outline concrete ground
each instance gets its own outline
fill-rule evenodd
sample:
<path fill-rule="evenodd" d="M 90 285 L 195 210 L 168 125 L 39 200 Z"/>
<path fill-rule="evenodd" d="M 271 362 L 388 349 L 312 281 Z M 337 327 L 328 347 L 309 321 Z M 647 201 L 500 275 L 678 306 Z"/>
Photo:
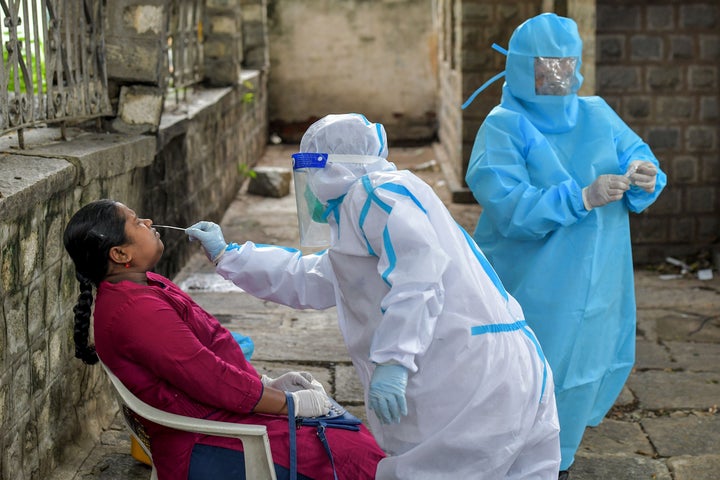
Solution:
<path fill-rule="evenodd" d="M 714 279 L 701 281 L 691 274 L 668 279 L 656 269 L 639 267 L 635 274 L 638 314 L 636 366 L 614 408 L 597 428 L 588 428 L 571 471 L 571 480 L 708 480 L 720 478 L 720 416 L 717 411 L 720 400 L 720 276 L 716 270 Z M 174 280 L 230 329 L 250 335 L 255 343 L 253 362 L 260 371 L 271 375 L 290 370 L 307 370 L 324 383 L 329 392 L 356 415 L 364 418 L 363 396 L 336 325 L 335 311 L 298 311 L 254 299 L 221 279 L 199 251 Z M 297 235 L 294 194 L 278 199 L 247 194 L 243 188 L 221 222 L 227 241 L 268 243 L 297 246 Z M 128 437 L 119 419 L 93 444 L 77 446 L 67 462 L 60 466 L 50 480 L 73 480 L 148 479 L 151 470 L 131 457 Z M 448 185 L 431 147 L 391 149 L 391 159 L 401 168 L 411 168 L 435 188 L 460 224 L 471 232 L 480 212 L 478 205 L 450 204 Z M 270 146 L 260 165 L 289 166 L 289 156 L 297 146 Z M 183 234 L 169 231 L 165 235 Z"/>

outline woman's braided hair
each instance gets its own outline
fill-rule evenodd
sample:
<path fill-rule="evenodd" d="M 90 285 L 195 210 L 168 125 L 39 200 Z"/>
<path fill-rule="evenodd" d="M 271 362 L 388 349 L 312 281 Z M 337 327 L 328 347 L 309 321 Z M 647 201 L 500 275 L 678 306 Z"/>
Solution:
<path fill-rule="evenodd" d="M 80 294 L 74 309 L 74 332 L 75 356 L 90 365 L 97 363 L 98 359 L 94 346 L 89 344 L 89 330 L 93 299 L 93 286 L 97 287 L 107 274 L 110 248 L 127 243 L 125 232 L 125 220 L 116 202 L 108 199 L 103 199 L 85 205 L 72 216 L 65 229 L 63 239 L 65 248 L 75 265 L 76 277 L 80 284 Z"/>

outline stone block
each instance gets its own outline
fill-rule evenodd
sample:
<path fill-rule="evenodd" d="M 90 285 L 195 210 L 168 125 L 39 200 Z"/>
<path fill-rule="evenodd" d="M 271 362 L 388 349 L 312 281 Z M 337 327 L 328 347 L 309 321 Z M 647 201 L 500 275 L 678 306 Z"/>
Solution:
<path fill-rule="evenodd" d="M 599 56 L 598 62 L 608 62 L 622 60 L 625 56 L 625 37 L 620 35 L 598 35 L 597 40 Z"/>
<path fill-rule="evenodd" d="M 717 372 L 720 365 L 720 345 L 713 343 L 692 343 L 675 341 L 665 342 L 671 354 L 676 363 L 677 367 L 690 371 L 701 372 L 705 371 L 710 372 Z"/>
<path fill-rule="evenodd" d="M 716 66 L 691 66 L 689 70 L 689 84 L 692 89 L 703 90 L 707 90 L 716 89 L 718 85 L 718 70 Z"/>
<path fill-rule="evenodd" d="M 629 451 L 635 452 L 649 456 L 653 455 L 653 448 L 645 434 L 638 423 L 625 422 L 606 418 L 596 427 L 587 427 L 582 441 L 578 452 L 608 455 L 619 454 Z"/>
<path fill-rule="evenodd" d="M 32 345 L 30 352 L 30 376 L 31 392 L 35 395 L 43 391 L 46 385 L 48 373 L 48 369 L 47 346 L 45 341 L 43 340 Z"/>
<path fill-rule="evenodd" d="M 4 360 L 8 362 L 15 358 L 22 355 L 26 350 L 28 345 L 27 328 L 27 321 L 26 310 L 24 304 L 24 293 L 21 291 L 12 295 L 6 295 L 3 301 L 3 311 L 6 333 L 6 348 L 4 351 Z"/>
<path fill-rule="evenodd" d="M 162 41 L 156 38 L 146 39 L 130 39 L 126 37 L 118 37 L 106 36 L 106 47 L 107 69 L 108 78 L 123 82 L 146 83 L 164 88 L 168 75 L 167 58 Z"/>
<path fill-rule="evenodd" d="M 707 409 L 717 404 L 720 397 L 719 373 L 700 372 L 648 371 L 646 372 L 638 372 L 630 376 L 627 384 L 639 400 L 641 408 L 652 410 L 698 409 Z"/>
<path fill-rule="evenodd" d="M 247 192 L 252 194 L 276 198 L 284 197 L 290 193 L 290 184 L 292 180 L 292 173 L 289 168 L 275 167 L 258 167 L 253 170 L 254 174 L 250 179 Z"/>
<path fill-rule="evenodd" d="M 702 187 L 698 186 L 688 188 L 686 196 L 687 196 L 686 212 L 690 214 L 695 213 L 711 213 L 715 211 L 716 200 L 717 198 L 716 192 L 717 188 L 714 186 Z"/>
<path fill-rule="evenodd" d="M 624 479 L 638 479 L 671 480 L 672 476 L 663 461 L 641 456 L 585 454 L 581 453 L 576 456 L 575 461 L 570 470 L 572 480 Z"/>
<path fill-rule="evenodd" d="M 686 141 L 688 152 L 707 151 L 716 151 L 718 146 L 716 142 L 718 134 L 718 126 L 693 126 L 687 128 L 686 135 Z"/>
<path fill-rule="evenodd" d="M 680 128 L 672 128 L 654 127 L 649 130 L 647 137 L 647 142 L 653 150 L 667 149 L 672 150 L 679 148 L 680 134 Z"/>
<path fill-rule="evenodd" d="M 700 114 L 699 116 L 701 121 L 717 121 L 720 117 L 720 98 L 717 96 L 709 96 L 700 98 Z"/>
<path fill-rule="evenodd" d="M 596 70 L 598 89 L 604 92 L 621 91 L 625 92 L 630 91 L 637 91 L 640 86 L 640 73 L 637 67 L 629 66 L 599 66 Z"/>
<path fill-rule="evenodd" d="M 637 6 L 627 6 L 614 4 L 612 5 L 598 4 L 596 11 L 596 26 L 598 31 L 631 31 L 638 30 L 641 24 L 641 9 Z"/>
<path fill-rule="evenodd" d="M 45 288 L 42 274 L 35 274 L 36 280 L 27 288 L 27 305 L 28 331 L 29 341 L 32 342 L 36 339 L 44 336 L 46 326 L 45 321 L 46 316 L 45 311 Z"/>
<path fill-rule="evenodd" d="M 665 118 L 672 120 L 680 119 L 685 120 L 692 118 L 694 113 L 694 98 L 683 96 L 677 96 L 664 96 L 657 99 L 658 105 L 657 112 Z"/>
<path fill-rule="evenodd" d="M 224 10 L 217 10 L 210 13 L 206 8 L 206 15 L 208 19 L 208 27 L 206 33 L 208 35 L 232 35 L 241 31 L 241 19 L 239 15 L 235 16 L 230 15 Z"/>
<path fill-rule="evenodd" d="M 717 32 L 717 27 L 720 21 L 720 6 L 716 3 L 710 3 L 704 4 L 701 3 L 697 4 L 684 4 L 680 6 L 679 13 L 679 27 L 691 30 L 715 28 Z"/>
<path fill-rule="evenodd" d="M 682 72 L 681 67 L 675 66 L 663 66 L 661 67 L 649 67 L 647 71 L 647 78 L 649 89 L 656 91 L 675 91 L 681 86 Z"/>
<path fill-rule="evenodd" d="M 680 414 L 669 417 L 648 418 L 641 420 L 641 425 L 650 436 L 659 455 L 663 457 L 670 457 L 682 455 L 690 455 L 717 454 L 717 447 L 720 442 L 720 417 L 712 414 Z"/>
<path fill-rule="evenodd" d="M 694 54 L 694 37 L 687 35 L 675 35 L 670 37 L 670 52 L 669 57 L 672 59 L 682 59 L 687 60 L 692 58 Z"/>
<path fill-rule="evenodd" d="M 631 59 L 635 61 L 641 60 L 658 61 L 662 59 L 663 55 L 663 39 L 659 36 L 635 35 L 630 38 L 631 52 Z"/>
<path fill-rule="evenodd" d="M 717 35 L 709 35 L 705 36 L 701 35 L 700 38 L 700 59 L 707 61 L 713 61 L 717 62 L 720 58 L 720 37 Z"/>
<path fill-rule="evenodd" d="M 636 343 L 636 358 L 635 369 L 639 370 L 654 369 L 670 369 L 679 367 L 672 361 L 671 356 L 666 347 L 657 343 L 638 339 Z"/>
<path fill-rule="evenodd" d="M 712 480 L 716 479 L 720 468 L 720 455 L 713 454 L 707 455 L 674 456 L 668 460 L 668 465 L 673 472 L 675 480 Z"/>
<path fill-rule="evenodd" d="M 651 108 L 652 102 L 651 97 L 639 96 L 634 96 L 627 99 L 625 103 L 625 112 L 628 117 L 637 119 L 649 117 L 652 112 Z"/>
<path fill-rule="evenodd" d="M 660 31 L 666 31 L 671 30 L 674 26 L 674 16 L 673 7 L 670 5 L 648 5 L 646 10 L 647 20 L 647 26 L 649 30 Z"/>
<path fill-rule="evenodd" d="M 134 85 L 122 87 L 120 94 L 120 101 L 118 109 L 118 118 L 128 125 L 146 126 L 151 131 L 155 131 L 159 125 L 163 108 L 164 92 L 157 88 Z M 114 126 L 118 126 L 117 122 L 114 122 Z"/>
<path fill-rule="evenodd" d="M 164 5 L 140 4 L 129 4 L 123 10 L 123 14 L 121 18 L 124 29 L 139 35 L 146 34 L 154 36 L 162 34 L 165 30 L 166 16 L 166 10 Z"/>
<path fill-rule="evenodd" d="M 674 183 L 675 182 L 689 183 L 698 181 L 699 163 L 698 157 L 690 156 L 676 156 L 672 162 L 672 168 L 670 172 L 671 177 Z"/>

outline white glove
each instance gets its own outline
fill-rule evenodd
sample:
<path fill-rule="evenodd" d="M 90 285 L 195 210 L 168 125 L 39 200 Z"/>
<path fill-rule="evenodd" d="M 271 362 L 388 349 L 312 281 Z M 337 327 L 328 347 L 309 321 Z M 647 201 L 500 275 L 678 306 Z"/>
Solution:
<path fill-rule="evenodd" d="M 302 371 L 300 372 L 288 372 L 275 379 L 262 374 L 261 380 L 264 385 L 281 391 L 292 392 L 300 390 L 314 390 L 326 394 L 326 392 L 321 383 L 314 379 L 310 373 Z"/>
<path fill-rule="evenodd" d="M 629 179 L 631 183 L 641 188 L 648 193 L 654 192 L 655 188 L 657 173 L 657 169 L 653 162 L 636 160 L 630 163 L 626 172 L 625 175 Z"/>
<path fill-rule="evenodd" d="M 326 394 L 315 390 L 298 390 L 300 391 L 291 392 L 295 407 L 295 415 L 299 417 L 315 417 L 325 415 L 330 411 L 331 404 Z"/>
<path fill-rule="evenodd" d="M 625 192 L 630 188 L 630 180 L 626 177 L 622 175 L 617 175 L 607 174 L 598 176 L 596 180 L 590 185 L 582 189 L 582 195 L 584 206 L 588 211 L 593 208 L 603 206 L 614 201 L 620 200 Z"/>

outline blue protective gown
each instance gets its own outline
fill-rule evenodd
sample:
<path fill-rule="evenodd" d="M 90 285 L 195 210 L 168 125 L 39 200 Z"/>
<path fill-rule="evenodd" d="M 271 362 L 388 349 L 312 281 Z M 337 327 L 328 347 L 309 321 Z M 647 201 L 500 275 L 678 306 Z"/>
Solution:
<path fill-rule="evenodd" d="M 532 59 L 536 56 L 580 56 L 582 45 L 573 21 L 545 13 L 520 25 L 511 38 L 501 104 L 492 110 L 478 131 L 465 179 L 483 209 L 474 237 L 508 289 L 521 305 L 528 322 L 536 333 L 554 373 L 561 431 L 562 470 L 570 467 L 587 425 L 597 425 L 615 402 L 634 364 L 636 321 L 632 256 L 628 212 L 641 212 L 656 200 L 667 180 L 650 148 L 598 97 L 579 97 L 575 94 L 558 97 L 535 96 L 532 81 Z M 658 166 L 655 191 L 650 194 L 633 185 L 620 200 L 589 211 L 584 207 L 581 190 L 603 174 L 623 174 L 632 160 L 647 160 Z M 576 92 L 582 80 L 578 70 Z"/>

